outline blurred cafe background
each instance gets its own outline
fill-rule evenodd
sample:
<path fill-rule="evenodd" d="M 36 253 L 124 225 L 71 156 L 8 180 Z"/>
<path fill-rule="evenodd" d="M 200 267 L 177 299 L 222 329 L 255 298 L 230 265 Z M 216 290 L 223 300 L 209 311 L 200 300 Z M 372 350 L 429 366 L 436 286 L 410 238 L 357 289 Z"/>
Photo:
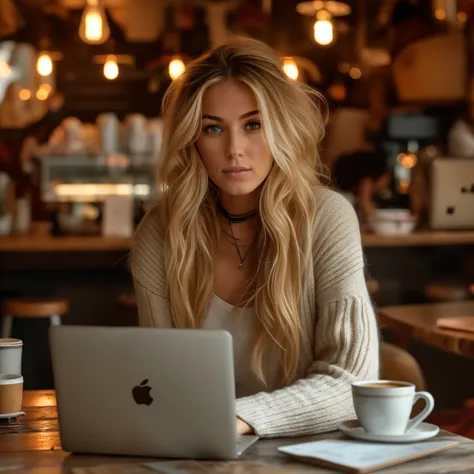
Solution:
<path fill-rule="evenodd" d="M 191 59 L 235 34 L 252 36 L 271 44 L 281 54 L 283 71 L 293 80 L 305 82 L 321 92 L 329 103 L 329 121 L 320 152 L 329 184 L 353 203 L 360 219 L 362 240 L 367 263 L 367 283 L 376 307 L 449 304 L 474 300 L 474 0 L 96 0 L 0 0 L 0 302 L 2 309 L 2 336 L 23 339 L 23 371 L 26 389 L 53 388 L 47 330 L 50 324 L 137 325 L 137 315 L 128 264 L 133 232 L 157 194 L 156 168 L 162 141 L 161 99 L 168 85 L 182 73 Z M 435 396 L 438 410 L 460 410 L 474 394 L 474 360 L 460 351 L 453 351 L 412 337 L 404 346 L 419 368 L 424 383 Z M 395 342 L 401 337 L 381 324 L 383 340 Z M 474 306 L 468 306 L 463 316 L 474 316 Z"/>

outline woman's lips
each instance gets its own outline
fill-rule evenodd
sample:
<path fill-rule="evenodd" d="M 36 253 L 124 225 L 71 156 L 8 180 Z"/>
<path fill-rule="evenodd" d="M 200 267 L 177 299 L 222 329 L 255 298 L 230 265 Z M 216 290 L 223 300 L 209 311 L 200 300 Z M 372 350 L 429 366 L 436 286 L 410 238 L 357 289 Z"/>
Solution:
<path fill-rule="evenodd" d="M 223 171 L 224 174 L 229 177 L 234 178 L 239 178 L 247 176 L 250 172 L 252 170 L 248 169 L 228 169 Z"/>

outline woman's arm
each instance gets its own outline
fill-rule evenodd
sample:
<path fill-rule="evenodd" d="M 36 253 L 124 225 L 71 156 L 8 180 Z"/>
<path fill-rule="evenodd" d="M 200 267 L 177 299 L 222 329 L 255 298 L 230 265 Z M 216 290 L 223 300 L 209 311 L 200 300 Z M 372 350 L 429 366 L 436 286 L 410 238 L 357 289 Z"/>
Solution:
<path fill-rule="evenodd" d="M 355 417 L 351 391 L 351 381 L 378 378 L 379 360 L 379 338 L 375 315 L 365 284 L 364 271 L 364 260 L 361 246 L 359 224 L 352 206 L 340 195 L 325 190 L 325 199 L 320 208 L 315 227 L 317 238 L 315 244 L 315 276 L 318 313 L 314 336 L 310 338 L 314 343 L 314 359 L 308 368 L 306 377 L 300 379 L 290 386 L 271 392 L 263 392 L 237 400 L 237 415 L 263 437 L 300 436 L 335 430 L 339 422 Z"/>

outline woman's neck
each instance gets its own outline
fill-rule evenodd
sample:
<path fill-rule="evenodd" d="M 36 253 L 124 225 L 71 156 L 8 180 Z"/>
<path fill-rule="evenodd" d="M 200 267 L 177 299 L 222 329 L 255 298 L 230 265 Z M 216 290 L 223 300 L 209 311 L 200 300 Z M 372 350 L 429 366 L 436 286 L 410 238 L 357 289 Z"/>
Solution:
<path fill-rule="evenodd" d="M 251 212 L 255 210 L 258 206 L 258 194 L 254 192 L 250 194 L 242 196 L 235 196 L 227 194 L 221 193 L 219 197 L 219 201 L 221 205 L 229 214 L 236 215 L 243 215 Z"/>
<path fill-rule="evenodd" d="M 253 241 L 260 226 L 260 220 L 257 212 L 251 217 L 241 222 L 235 222 L 230 224 L 228 219 L 220 212 L 218 214 L 221 227 L 225 232 L 234 232 L 236 239 L 243 242 Z M 221 195 L 219 199 L 220 205 L 224 208 L 227 213 L 234 215 L 242 215 L 250 213 L 258 208 L 258 197 L 253 195 L 239 196 Z"/>

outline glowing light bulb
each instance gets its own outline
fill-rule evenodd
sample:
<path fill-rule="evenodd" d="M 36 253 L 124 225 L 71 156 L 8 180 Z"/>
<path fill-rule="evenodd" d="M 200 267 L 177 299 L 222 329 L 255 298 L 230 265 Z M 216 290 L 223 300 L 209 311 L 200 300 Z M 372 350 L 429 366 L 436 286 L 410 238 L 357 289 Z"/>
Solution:
<path fill-rule="evenodd" d="M 317 43 L 321 45 L 328 45 L 332 43 L 334 39 L 334 31 L 331 14 L 323 9 L 317 13 L 316 21 L 314 24 L 314 38 Z"/>
<path fill-rule="evenodd" d="M 85 43 L 94 44 L 102 44 L 110 37 L 110 30 L 105 13 L 104 7 L 102 5 L 98 0 L 88 0 L 82 16 L 79 31 L 79 36 Z"/>
<path fill-rule="evenodd" d="M 184 72 L 186 68 L 184 62 L 179 58 L 175 58 L 170 61 L 168 70 L 170 76 L 172 80 L 174 80 L 181 76 Z"/>
<path fill-rule="evenodd" d="M 115 56 L 108 56 L 106 61 L 104 65 L 103 72 L 105 77 L 110 80 L 113 80 L 117 78 L 119 74 L 119 68 Z"/>
<path fill-rule="evenodd" d="M 285 58 L 283 62 L 283 70 L 288 77 L 293 80 L 297 80 L 299 75 L 299 71 L 295 61 L 292 58 L 288 57 L 290 58 Z"/>
<path fill-rule="evenodd" d="M 42 76 L 48 76 L 52 73 L 53 69 L 53 65 L 52 60 L 50 56 L 47 52 L 43 52 L 38 56 L 37 63 L 37 72 Z"/>

